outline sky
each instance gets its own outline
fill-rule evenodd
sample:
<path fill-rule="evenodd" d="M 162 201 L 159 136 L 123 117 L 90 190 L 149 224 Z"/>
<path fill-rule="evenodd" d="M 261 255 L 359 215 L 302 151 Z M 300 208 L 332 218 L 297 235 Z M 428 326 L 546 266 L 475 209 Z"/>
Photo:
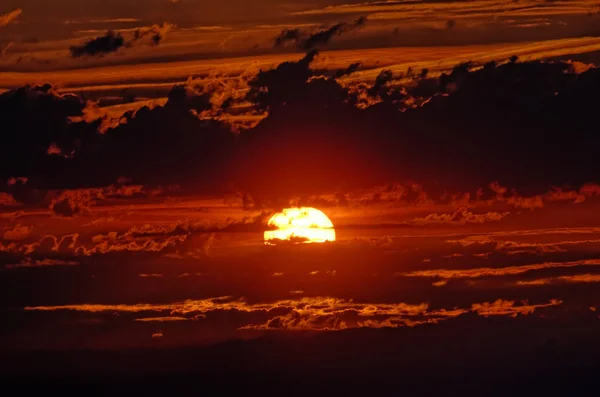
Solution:
<path fill-rule="evenodd" d="M 600 1 L 439 1 L 417 0 L 390 1 L 94 0 L 4 0 L 0 5 L 0 311 L 0 351 L 12 358 L 1 364 L 3 376 L 84 375 L 191 372 L 229 377 L 228 364 L 238 376 L 254 369 L 266 377 L 276 370 L 293 385 L 298 369 L 359 371 L 361 379 L 399 373 L 417 389 L 425 382 L 435 387 L 467 377 L 489 391 L 497 375 L 513 371 L 507 387 L 548 371 L 571 378 L 588 374 L 598 353 L 600 252 L 597 108 L 600 85 Z M 333 224 L 336 241 L 308 244 L 298 238 L 265 245 L 265 232 L 274 229 L 269 219 L 284 208 L 310 207 L 321 210 Z M 464 373 L 450 365 L 459 354 L 465 357 Z M 72 354 L 80 354 L 80 365 L 73 365 Z"/>

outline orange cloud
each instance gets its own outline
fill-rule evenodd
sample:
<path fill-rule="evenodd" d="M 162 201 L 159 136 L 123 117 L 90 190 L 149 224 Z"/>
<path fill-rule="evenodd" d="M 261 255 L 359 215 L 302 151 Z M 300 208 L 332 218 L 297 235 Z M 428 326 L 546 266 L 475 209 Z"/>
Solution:
<path fill-rule="evenodd" d="M 126 237 L 120 236 L 116 233 L 110 233 L 106 236 L 96 236 L 91 240 L 95 245 L 88 247 L 82 245 L 78 245 L 79 234 L 75 234 L 67 235 L 60 237 L 49 235 L 44 236 L 37 242 L 29 244 L 20 244 L 12 242 L 7 244 L 0 242 L 0 252 L 7 252 L 15 254 L 29 255 L 34 253 L 39 254 L 50 254 L 57 253 L 78 256 L 91 256 L 95 255 L 119 252 L 161 252 L 167 249 L 176 247 L 182 244 L 187 240 L 189 233 L 185 233 L 170 235 L 148 235 L 132 238 L 126 235 Z"/>
<path fill-rule="evenodd" d="M 556 283 L 596 283 L 600 282 L 600 274 L 580 274 L 576 275 L 571 275 L 538 279 L 533 280 L 521 281 L 517 281 L 516 285 L 524 286 L 541 285 L 546 285 Z"/>
<path fill-rule="evenodd" d="M 452 214 L 430 214 L 422 218 L 416 218 L 409 223 L 424 225 L 427 224 L 447 224 L 464 225 L 468 223 L 479 224 L 496 221 L 500 221 L 510 214 L 509 212 L 500 213 L 496 212 L 489 212 L 481 214 L 474 214 L 469 211 L 465 207 L 461 207 Z"/>
<path fill-rule="evenodd" d="M 464 269 L 441 269 L 425 270 L 402 273 L 396 273 L 396 276 L 407 277 L 418 277 L 441 278 L 445 280 L 452 279 L 492 277 L 497 277 L 515 275 L 537 270 L 556 268 L 569 268 L 585 266 L 600 266 L 600 260 L 591 260 L 574 261 L 570 262 L 546 262 L 528 265 L 518 266 L 512 266 L 500 268 L 486 268 Z"/>
<path fill-rule="evenodd" d="M 151 317 L 137 318 L 133 321 L 140 322 L 168 322 L 185 321 L 190 320 L 189 318 L 173 316 L 169 316 L 171 317 Z"/>
<path fill-rule="evenodd" d="M 14 10 L 4 14 L 0 14 L 0 27 L 6 26 L 7 25 L 15 21 L 21 16 L 23 12 L 22 9 L 16 9 Z"/>
<path fill-rule="evenodd" d="M 17 225 L 10 229 L 6 230 L 3 234 L 2 239 L 9 241 L 20 241 L 25 239 L 30 236 L 34 226 L 25 226 Z"/>
<path fill-rule="evenodd" d="M 525 301 L 519 302 L 518 306 L 515 301 L 507 301 L 499 299 L 494 302 L 486 302 L 479 304 L 472 304 L 472 310 L 485 317 L 499 315 L 510 316 L 514 317 L 518 315 L 527 315 L 533 313 L 535 309 L 561 305 L 563 301 L 552 299 L 549 303 L 543 304 L 532 305 Z"/>
<path fill-rule="evenodd" d="M 9 194 L 4 192 L 0 192 L 0 206 L 8 206 L 17 204 L 17 203 L 12 196 L 12 195 Z"/>
<path fill-rule="evenodd" d="M 523 242 L 519 242 L 495 238 L 491 235 L 480 235 L 470 236 L 456 240 L 448 240 L 447 243 L 459 244 L 465 247 L 476 245 L 492 245 L 495 250 L 500 251 L 507 251 L 508 254 L 517 254 L 528 253 L 541 255 L 542 254 L 557 252 L 563 252 L 568 251 L 562 246 L 567 246 L 585 244 L 595 244 L 600 243 L 600 239 L 572 240 L 559 241 L 551 243 Z"/>
<path fill-rule="evenodd" d="M 553 300 L 544 304 L 529 304 L 525 302 L 504 301 L 500 299 L 491 303 L 486 302 L 474 304 L 469 308 L 440 309 L 429 311 L 426 303 L 417 304 L 395 303 L 365 303 L 350 301 L 332 297 L 307 297 L 263 303 L 249 303 L 242 299 L 234 299 L 230 297 L 221 297 L 201 300 L 190 300 L 165 304 L 105 305 L 95 304 L 25 307 L 26 311 L 45 311 L 68 310 L 97 313 L 103 312 L 141 313 L 146 312 L 169 313 L 154 317 L 148 316 L 138 318 L 134 321 L 151 322 L 180 321 L 205 317 L 213 311 L 235 311 L 270 316 L 265 323 L 252 323 L 238 328 L 242 330 L 263 330 L 276 329 L 299 330 L 335 330 L 358 327 L 410 326 L 431 322 L 436 322 L 470 312 L 474 312 L 481 315 L 504 315 L 515 316 L 519 314 L 530 314 L 536 309 L 559 305 L 563 302 Z"/>

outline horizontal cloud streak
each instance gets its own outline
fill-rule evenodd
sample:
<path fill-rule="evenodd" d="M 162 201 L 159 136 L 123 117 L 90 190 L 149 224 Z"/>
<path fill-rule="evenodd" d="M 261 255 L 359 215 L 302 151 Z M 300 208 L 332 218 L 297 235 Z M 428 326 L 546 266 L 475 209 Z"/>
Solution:
<path fill-rule="evenodd" d="M 516 282 L 516 285 L 523 286 L 527 286 L 546 285 L 560 283 L 600 283 L 600 274 L 579 274 L 577 275 L 570 275 L 555 277 L 537 279 L 529 280 L 521 280 Z"/>
<path fill-rule="evenodd" d="M 589 260 L 567 262 L 546 262 L 520 266 L 512 266 L 497 268 L 450 269 L 439 269 L 425 270 L 401 273 L 396 273 L 396 277 L 420 277 L 450 279 L 475 278 L 488 277 L 498 277 L 516 275 L 538 270 L 558 268 L 571 268 L 587 266 L 600 266 L 600 259 L 591 259 Z"/>
<path fill-rule="evenodd" d="M 159 312 L 169 313 L 169 316 L 146 317 L 134 319 L 140 322 L 163 322 L 202 318 L 215 311 L 232 311 L 244 313 L 257 313 L 269 317 L 265 323 L 254 323 L 238 328 L 242 330 L 267 330 L 271 329 L 302 330 L 332 330 L 359 327 L 408 326 L 431 322 L 436 322 L 470 312 L 474 312 L 482 316 L 499 315 L 515 316 L 521 314 L 530 314 L 537 309 L 560 305 L 562 301 L 552 300 L 548 303 L 538 304 L 500 300 L 473 304 L 470 308 L 445 310 L 446 309 L 429 310 L 426 303 L 416 305 L 403 303 L 365 303 L 348 301 L 332 297 L 307 297 L 294 300 L 282 300 L 269 303 L 249 303 L 243 300 L 235 300 L 230 297 L 222 297 L 202 300 L 193 300 L 164 304 L 109 305 L 95 304 L 24 307 L 25 311 L 49 311 L 66 310 L 95 313 L 106 312 L 138 313 Z"/>

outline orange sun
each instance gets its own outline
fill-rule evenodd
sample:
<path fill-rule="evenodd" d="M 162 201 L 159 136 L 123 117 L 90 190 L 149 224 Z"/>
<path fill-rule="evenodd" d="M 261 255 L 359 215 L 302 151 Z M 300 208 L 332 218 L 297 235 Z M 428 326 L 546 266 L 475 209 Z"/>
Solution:
<path fill-rule="evenodd" d="M 308 207 L 300 208 L 287 208 L 275 214 L 269 219 L 268 224 L 274 230 L 268 230 L 264 232 L 265 245 L 274 245 L 281 242 L 310 243 L 322 243 L 328 241 L 335 241 L 336 237 L 332 222 L 323 212 L 317 209 Z"/>

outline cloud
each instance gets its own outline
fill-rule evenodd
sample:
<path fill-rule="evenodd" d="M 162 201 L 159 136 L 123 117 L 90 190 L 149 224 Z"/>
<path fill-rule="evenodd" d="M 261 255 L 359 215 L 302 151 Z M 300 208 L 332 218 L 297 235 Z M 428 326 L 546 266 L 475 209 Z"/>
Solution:
<path fill-rule="evenodd" d="M 0 59 L 2 59 L 8 52 L 12 47 L 14 44 L 14 42 L 10 42 L 3 47 L 5 48 L 0 48 Z"/>
<path fill-rule="evenodd" d="M 561 305 L 563 302 L 559 300 L 553 299 L 549 302 L 544 304 L 530 304 L 526 301 L 521 302 L 518 304 L 514 301 L 508 301 L 499 299 L 493 302 L 476 303 L 472 305 L 472 310 L 485 317 L 490 316 L 502 315 L 507 316 L 527 315 L 532 313 L 537 309 Z"/>
<path fill-rule="evenodd" d="M 125 47 L 130 47 L 137 44 L 143 40 L 148 39 L 149 44 L 154 46 L 159 45 L 169 31 L 173 29 L 174 25 L 165 22 L 163 25 L 154 25 L 146 27 L 141 27 L 134 30 L 131 38 L 127 39 L 119 32 L 108 31 L 104 35 L 88 40 L 79 46 L 74 46 L 70 47 L 71 57 L 76 58 L 87 56 L 97 56 L 104 55 L 116 52 Z"/>
<path fill-rule="evenodd" d="M 144 27 L 138 28 L 134 31 L 133 38 L 127 45 L 131 45 L 136 42 L 145 38 L 149 37 L 150 45 L 159 45 L 164 38 L 167 33 L 172 30 L 176 26 L 166 22 L 161 25 L 156 24 L 148 27 Z"/>
<path fill-rule="evenodd" d="M 174 251 L 185 243 L 191 233 L 183 231 L 176 233 L 138 234 L 135 230 L 122 234 L 112 232 L 105 235 L 99 235 L 92 238 L 92 245 L 79 242 L 80 238 L 78 233 L 66 235 L 59 237 L 51 235 L 44 236 L 38 241 L 26 244 L 14 242 L 6 243 L 0 242 L 0 252 L 22 255 L 53 255 L 88 256 L 104 255 L 113 253 L 134 252 L 159 253 Z"/>
<path fill-rule="evenodd" d="M 140 322 L 167 322 L 186 321 L 190 319 L 183 317 L 172 316 L 168 316 L 170 317 L 151 317 L 137 318 L 133 321 Z"/>
<path fill-rule="evenodd" d="M 561 305 L 561 301 L 551 300 L 547 303 L 531 304 L 526 301 L 518 302 L 499 299 L 494 302 L 476 303 L 467 308 L 439 309 L 429 310 L 426 303 L 416 305 L 403 303 L 368 303 L 349 301 L 333 297 L 308 297 L 260 303 L 249 303 L 244 300 L 230 297 L 219 297 L 200 300 L 191 300 L 162 304 L 143 304 L 127 305 L 123 304 L 113 305 L 91 304 L 52 306 L 34 306 L 24 307 L 25 311 L 50 311 L 65 310 L 94 313 L 107 312 L 132 313 L 168 313 L 168 315 L 148 316 L 142 317 L 144 322 L 181 321 L 188 319 L 204 318 L 214 312 L 225 312 L 251 313 L 268 319 L 263 323 L 249 323 L 238 330 L 336 330 L 361 327 L 402 326 L 413 326 L 419 324 L 441 321 L 471 312 L 484 316 L 499 315 L 514 316 L 532 314 L 535 310 Z"/>
<path fill-rule="evenodd" d="M 0 206 L 11 206 L 17 204 L 17 203 L 13 197 L 13 196 L 9 194 L 4 192 L 0 192 Z"/>
<path fill-rule="evenodd" d="M 367 21 L 367 17 L 362 17 L 350 23 L 348 22 L 341 22 L 323 30 L 314 32 L 307 29 L 302 28 L 284 29 L 275 39 L 275 47 L 279 47 L 284 46 L 289 43 L 293 43 L 299 48 L 307 50 L 329 43 L 332 38 L 364 27 Z"/>
<path fill-rule="evenodd" d="M 19 241 L 24 240 L 30 236 L 33 230 L 33 226 L 26 226 L 16 225 L 11 229 L 5 230 L 2 236 L 2 239 L 8 241 Z"/>
<path fill-rule="evenodd" d="M 98 190 L 84 189 L 86 190 L 70 190 L 64 191 L 57 197 L 52 199 L 50 206 L 50 208 L 54 214 L 65 217 L 72 217 L 76 215 L 86 214 L 90 213 L 92 204 L 94 203 L 94 199 L 100 197 L 101 192 Z"/>
<path fill-rule="evenodd" d="M 516 285 L 522 286 L 526 286 L 547 285 L 561 283 L 600 283 L 600 274 L 578 274 L 576 275 L 570 275 L 555 277 L 544 278 L 529 280 L 520 280 L 516 282 Z"/>
<path fill-rule="evenodd" d="M 51 259 L 47 258 L 40 260 L 34 260 L 30 258 L 27 258 L 16 264 L 9 264 L 5 265 L 5 269 L 30 268 L 46 267 L 63 266 L 79 266 L 81 263 L 74 261 L 68 261 L 56 259 Z"/>
<path fill-rule="evenodd" d="M 298 61 L 281 63 L 275 69 L 260 71 L 253 77 L 247 76 L 229 88 L 217 89 L 228 79 L 221 75 L 211 83 L 181 85 L 174 88 L 164 106 L 146 107 L 125 114 L 102 134 L 97 130 L 103 121 L 73 122 L 88 105 L 75 95 L 59 95 L 52 86 L 25 87 L 0 94 L 0 121 L 15 138 L 0 148 L 0 177 L 29 176 L 28 189 L 40 189 L 108 185 L 124 174 L 141 184 L 177 184 L 198 190 L 221 191 L 233 181 L 237 190 L 248 192 L 256 203 L 332 191 L 346 192 L 399 181 L 430 181 L 418 191 L 399 192 L 423 204 L 435 198 L 430 186 L 464 193 L 446 196 L 446 201 L 473 211 L 468 205 L 479 200 L 475 192 L 481 187 L 498 190 L 488 202 L 523 209 L 539 209 L 551 202 L 568 201 L 579 204 L 597 196 L 597 186 L 578 187 L 595 179 L 599 166 L 591 160 L 597 145 L 589 103 L 593 103 L 599 68 L 575 74 L 567 62 L 514 62 L 480 65 L 462 64 L 440 77 L 424 77 L 418 72 L 400 79 L 400 72 L 380 73 L 377 87 L 360 82 L 360 90 L 345 78 L 336 79 L 336 73 L 316 69 L 317 52 L 311 51 Z M 265 115 L 256 126 L 235 131 L 221 120 L 221 114 L 243 108 L 243 112 Z M 48 147 L 60 149 L 61 155 L 47 155 Z M 348 169 L 345 164 L 364 164 L 358 169 Z M 556 159 L 565 157 L 564 166 L 559 167 Z M 557 148 L 573 146 L 566 154 Z M 203 184 L 197 184 L 197 175 L 203 175 Z M 312 161 L 305 161 L 308 151 Z"/>
<path fill-rule="evenodd" d="M 527 253 L 541 255 L 549 253 L 566 252 L 564 246 L 568 246 L 590 244 L 596 244 L 600 243 L 600 239 L 569 240 L 550 242 L 552 243 L 536 242 L 520 242 L 502 239 L 488 235 L 474 235 L 456 240 L 448 240 L 447 242 L 453 244 L 459 244 L 464 247 L 475 246 L 487 246 L 486 248 L 492 249 L 496 251 L 504 251 L 510 254 L 518 254 Z"/>
<path fill-rule="evenodd" d="M 42 199 L 45 194 L 35 190 L 46 183 L 50 183 L 57 177 L 57 171 L 68 163 L 68 158 L 47 155 L 46 149 L 54 142 L 65 153 L 84 151 L 95 138 L 97 123 L 71 123 L 69 118 L 83 115 L 85 103 L 80 97 L 69 94 L 60 94 L 49 84 L 35 86 L 30 85 L 11 90 L 0 94 L 0 122 L 6 138 L 0 146 L 0 179 L 8 180 L 14 177 L 34 176 L 25 183 L 20 179 L 14 184 L 8 187 L 17 201 L 26 203 Z M 67 167 L 59 172 L 72 183 L 76 181 L 71 176 L 75 168 Z M 31 187 L 31 183 L 40 185 Z"/>
<path fill-rule="evenodd" d="M 416 277 L 439 278 L 446 280 L 453 279 L 492 277 L 500 277 L 516 275 L 545 269 L 568 268 L 572 268 L 590 266 L 600 266 L 600 260 L 589 259 L 589 260 L 574 261 L 568 262 L 545 262 L 527 265 L 517 266 L 511 266 L 495 268 L 450 269 L 439 269 L 423 270 L 408 272 L 399 272 L 394 275 L 398 277 Z"/>
<path fill-rule="evenodd" d="M 90 39 L 80 46 L 71 46 L 70 50 L 72 57 L 76 58 L 84 56 L 94 56 L 103 55 L 116 52 L 125 45 L 125 39 L 121 34 L 108 31 L 105 35 Z"/>
<path fill-rule="evenodd" d="M 413 219 L 410 223 L 423 225 L 428 224 L 453 224 L 462 225 L 470 223 L 477 224 L 481 224 L 490 222 L 499 221 L 503 219 L 511 213 L 507 212 L 502 213 L 494 212 L 489 212 L 481 214 L 474 214 L 463 207 L 462 207 L 452 214 L 430 214 L 425 217 Z"/>
<path fill-rule="evenodd" d="M 16 9 L 14 10 L 4 14 L 0 14 L 0 28 L 5 26 L 15 21 L 22 15 L 23 11 L 22 9 Z"/>

